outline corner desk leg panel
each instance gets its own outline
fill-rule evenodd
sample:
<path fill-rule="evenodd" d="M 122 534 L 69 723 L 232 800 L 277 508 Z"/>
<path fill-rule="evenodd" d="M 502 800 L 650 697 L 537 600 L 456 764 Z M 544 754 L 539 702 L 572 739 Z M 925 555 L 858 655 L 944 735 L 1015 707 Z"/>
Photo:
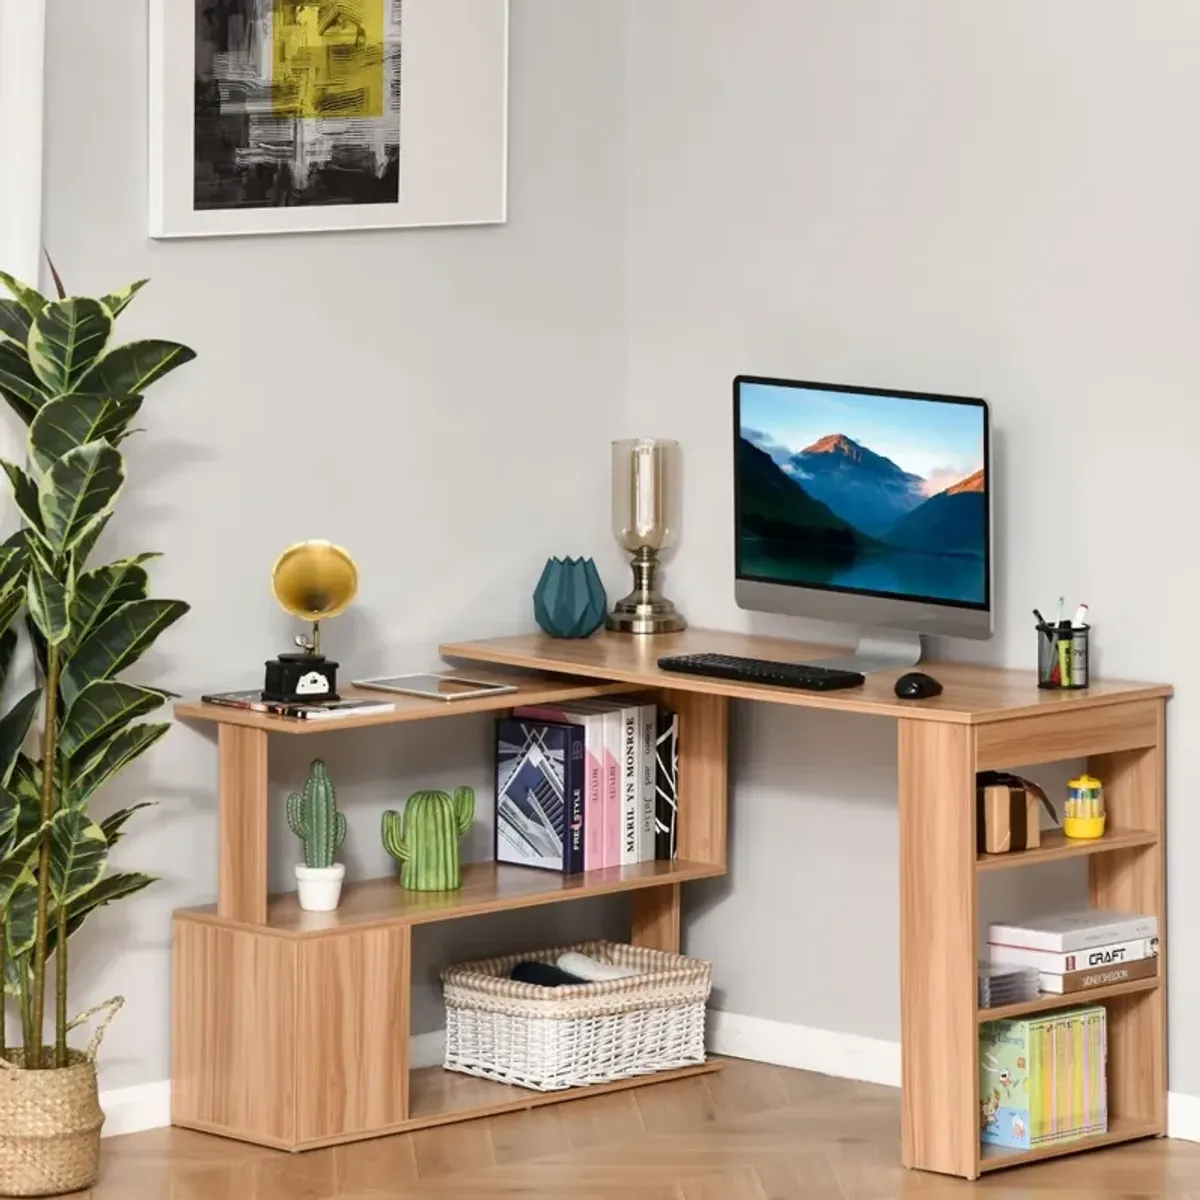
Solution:
<path fill-rule="evenodd" d="M 279 1148 L 292 1148 L 296 1141 L 296 1061 L 297 943 L 237 926 L 226 928 L 180 915 L 175 917 L 173 946 L 171 1123 Z"/>
<path fill-rule="evenodd" d="M 633 897 L 632 944 L 675 953 L 680 952 L 681 938 L 681 886 L 677 883 L 637 891 Z"/>
<path fill-rule="evenodd" d="M 1089 857 L 1090 900 L 1094 907 L 1120 911 L 1157 915 L 1160 938 L 1159 970 L 1160 986 L 1157 990 L 1108 1002 L 1109 1113 L 1114 1116 L 1155 1122 L 1157 1134 L 1166 1133 L 1167 992 L 1166 987 L 1169 941 L 1166 935 L 1165 850 L 1165 701 L 1157 701 L 1157 745 L 1089 758 L 1088 770 L 1103 781 L 1109 823 L 1115 828 L 1137 828 L 1158 831 L 1158 844 Z"/>
<path fill-rule="evenodd" d="M 974 732 L 971 726 L 901 719 L 899 726 L 900 922 L 902 1065 L 902 1162 L 907 1167 L 972 1178 L 978 1175 L 977 1029 L 974 754 Z"/>
<path fill-rule="evenodd" d="M 222 917 L 256 926 L 267 922 L 268 866 L 268 735 L 264 730 L 223 723 L 219 729 L 220 782 L 219 787 L 219 855 L 218 914 Z"/>
<path fill-rule="evenodd" d="M 409 1118 L 409 1052 L 411 980 L 411 926 L 391 926 L 304 940 L 299 946 L 296 1046 L 297 1072 L 297 1138 L 301 1144 L 366 1136 L 400 1124 Z"/>
<path fill-rule="evenodd" d="M 679 715 L 679 773 L 677 784 L 679 811 L 678 855 L 680 859 L 727 866 L 727 807 L 729 756 L 729 702 L 727 697 L 704 693 L 664 690 L 660 694 L 661 703 Z"/>

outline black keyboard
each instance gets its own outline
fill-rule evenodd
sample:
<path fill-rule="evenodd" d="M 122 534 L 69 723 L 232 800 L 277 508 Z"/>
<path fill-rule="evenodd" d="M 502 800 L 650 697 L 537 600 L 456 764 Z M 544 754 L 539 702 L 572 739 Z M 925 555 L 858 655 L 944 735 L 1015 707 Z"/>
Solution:
<path fill-rule="evenodd" d="M 860 686 L 865 682 L 865 675 L 854 671 L 803 664 L 755 659 L 714 653 L 690 654 L 658 658 L 658 665 L 661 670 L 728 679 L 751 683 L 818 691 L 827 691 Z"/>

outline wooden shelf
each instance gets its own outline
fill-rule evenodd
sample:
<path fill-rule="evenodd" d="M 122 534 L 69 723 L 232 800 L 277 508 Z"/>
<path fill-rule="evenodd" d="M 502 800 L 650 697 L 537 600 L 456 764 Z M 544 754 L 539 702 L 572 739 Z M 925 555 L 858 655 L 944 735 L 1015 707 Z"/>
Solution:
<path fill-rule="evenodd" d="M 1044 863 L 1137 847 L 1154 846 L 1159 838 L 1153 830 L 1109 830 L 1102 838 L 1085 840 L 1069 839 L 1059 830 L 1043 832 L 1040 846 L 1030 850 L 1000 854 L 979 854 L 976 859 L 977 871 L 992 871 L 1032 866 Z"/>
<path fill-rule="evenodd" d="M 410 1128 L 417 1128 L 503 1112 L 523 1110 L 592 1095 L 600 1094 L 717 1071 L 724 1065 L 718 1059 L 710 1059 L 704 1063 L 676 1070 L 638 1076 L 606 1083 L 551 1092 L 539 1092 L 432 1067 L 413 1071 L 410 1076 Z"/>
<path fill-rule="evenodd" d="M 477 699 L 447 702 L 347 687 L 339 690 L 344 698 L 386 700 L 395 704 L 392 710 L 314 721 L 304 721 L 191 700 L 178 702 L 173 709 L 177 717 L 245 727 L 275 733 L 310 735 L 423 720 L 501 711 L 524 705 L 554 704 L 606 695 L 625 694 L 639 690 L 627 684 L 556 677 L 503 674 L 472 669 L 461 673 L 475 679 L 488 680 L 515 685 L 518 690 Z"/>
<path fill-rule="evenodd" d="M 266 928 L 293 936 L 324 935 L 341 931 L 431 923 L 635 890 L 724 875 L 725 866 L 679 860 L 649 862 L 567 876 L 554 872 L 490 863 L 465 864 L 463 887 L 455 892 L 415 892 L 402 890 L 395 876 L 345 884 L 339 909 L 328 914 L 301 911 L 294 892 L 270 897 Z M 218 921 L 216 905 L 181 910 L 180 916 Z"/>
<path fill-rule="evenodd" d="M 1160 985 L 1160 977 L 1150 977 L 1091 989 L 1066 995 L 1041 994 L 1036 1000 L 992 1008 L 981 1008 L 977 1010 L 977 1018 L 980 1023 L 1023 1016 L 1073 1007 L 1137 993 L 1157 990 Z"/>
<path fill-rule="evenodd" d="M 1028 1150 L 1019 1150 L 989 1145 L 980 1147 L 980 1172 L 987 1172 L 1098 1148 L 1138 1139 L 1156 1136 L 1164 1132 L 1158 1123 L 1152 1119 L 1110 1117 L 1110 1128 L 1104 1133 Z"/>

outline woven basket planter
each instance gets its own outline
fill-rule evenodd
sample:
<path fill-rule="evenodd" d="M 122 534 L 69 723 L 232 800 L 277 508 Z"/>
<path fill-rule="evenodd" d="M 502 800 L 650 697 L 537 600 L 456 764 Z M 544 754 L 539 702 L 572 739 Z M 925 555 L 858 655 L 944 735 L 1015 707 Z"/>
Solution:
<path fill-rule="evenodd" d="M 711 989 L 711 964 L 705 961 L 641 947 L 595 942 L 537 953 L 509 956 L 451 967 L 442 974 L 447 1015 L 445 1069 L 545 1092 L 606 1082 L 704 1063 L 705 1010 Z M 518 962 L 531 960 L 552 963 L 567 950 L 579 951 L 601 961 L 638 968 L 641 973 L 623 980 L 553 988 L 515 982 L 506 977 Z"/>
<path fill-rule="evenodd" d="M 20 1197 L 54 1195 L 84 1190 L 94 1184 L 98 1174 L 100 1131 L 104 1119 L 99 1103 L 95 1061 L 87 1054 L 71 1050 L 69 1067 L 58 1069 L 30 1070 L 0 1067 L 0 1196 Z M 8 1051 L 5 1056 L 9 1063 L 21 1063 L 20 1051 Z M 53 1054 L 52 1048 L 46 1050 L 49 1059 Z"/>

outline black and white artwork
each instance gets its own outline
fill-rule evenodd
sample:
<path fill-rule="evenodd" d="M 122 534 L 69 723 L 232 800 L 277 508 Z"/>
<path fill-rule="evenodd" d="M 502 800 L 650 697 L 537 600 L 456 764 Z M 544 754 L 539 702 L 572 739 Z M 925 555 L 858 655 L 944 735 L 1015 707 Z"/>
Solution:
<path fill-rule="evenodd" d="M 508 0 L 151 0 L 150 218 L 152 236 L 163 237 L 493 223 L 505 220 Z"/>
<path fill-rule="evenodd" d="M 197 210 L 398 203 L 400 191 L 401 30 L 402 0 L 195 0 L 194 202 Z"/>

